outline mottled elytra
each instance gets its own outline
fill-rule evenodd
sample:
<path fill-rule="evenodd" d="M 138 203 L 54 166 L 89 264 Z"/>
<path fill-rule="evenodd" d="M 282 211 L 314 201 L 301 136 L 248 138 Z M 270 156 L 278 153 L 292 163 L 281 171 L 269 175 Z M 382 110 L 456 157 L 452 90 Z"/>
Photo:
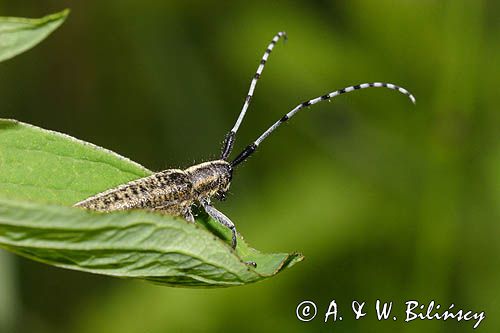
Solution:
<path fill-rule="evenodd" d="M 176 216 L 184 217 L 187 221 L 194 222 L 194 218 L 191 211 L 193 205 L 198 204 L 214 219 L 231 230 L 232 234 L 231 246 L 235 249 L 237 241 L 235 225 L 228 217 L 214 207 L 211 202 L 212 196 L 223 201 L 230 186 L 234 168 L 246 160 L 268 136 L 282 124 L 292 118 L 299 110 L 325 100 L 329 100 L 341 94 L 357 90 L 374 87 L 382 87 L 395 90 L 407 96 L 415 104 L 415 99 L 413 95 L 403 88 L 390 83 L 365 83 L 347 87 L 301 103 L 283 116 L 231 161 L 228 160 L 234 145 L 236 134 L 245 116 L 257 83 L 260 78 L 267 60 L 275 45 L 282 37 L 286 39 L 285 32 L 278 32 L 268 46 L 252 79 L 248 93 L 240 113 L 233 127 L 226 136 L 223 143 L 221 155 L 219 160 L 211 161 L 192 166 L 184 170 L 176 169 L 170 169 L 159 172 L 147 177 L 135 180 L 95 195 L 75 204 L 76 206 L 99 211 L 107 211 L 124 210 L 138 208 L 153 210 Z"/>

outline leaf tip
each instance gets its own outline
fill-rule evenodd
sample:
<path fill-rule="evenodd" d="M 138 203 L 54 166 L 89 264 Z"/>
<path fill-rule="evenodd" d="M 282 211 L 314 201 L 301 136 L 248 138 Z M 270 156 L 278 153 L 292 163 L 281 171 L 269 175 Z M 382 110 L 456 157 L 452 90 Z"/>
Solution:
<path fill-rule="evenodd" d="M 61 24 L 66 20 L 69 15 L 71 11 L 69 8 L 66 8 L 58 12 L 51 14 L 50 14 L 45 17 L 47 21 L 60 21 L 60 25 Z"/>

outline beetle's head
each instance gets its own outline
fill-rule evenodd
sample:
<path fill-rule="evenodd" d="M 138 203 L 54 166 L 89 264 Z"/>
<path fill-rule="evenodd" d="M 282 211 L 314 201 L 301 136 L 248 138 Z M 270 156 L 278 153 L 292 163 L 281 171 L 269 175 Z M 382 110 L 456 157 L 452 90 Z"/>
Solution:
<path fill-rule="evenodd" d="M 220 165 L 220 171 L 219 175 L 218 184 L 217 185 L 218 189 L 214 195 L 215 198 L 220 201 L 225 201 L 226 199 L 226 195 L 230 187 L 232 178 L 232 168 L 230 164 L 224 161 L 222 162 L 225 162 Z"/>
<path fill-rule="evenodd" d="M 195 191 L 201 198 L 207 198 L 214 197 L 219 200 L 224 200 L 232 179 L 232 167 L 227 161 L 221 160 L 212 161 L 203 163 L 191 167 L 186 170 Z"/>

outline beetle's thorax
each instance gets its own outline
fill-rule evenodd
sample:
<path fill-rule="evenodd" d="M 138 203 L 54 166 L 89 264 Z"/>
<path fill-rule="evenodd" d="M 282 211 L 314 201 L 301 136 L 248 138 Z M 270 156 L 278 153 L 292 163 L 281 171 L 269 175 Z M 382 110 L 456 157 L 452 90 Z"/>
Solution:
<path fill-rule="evenodd" d="M 212 161 L 206 162 L 192 166 L 184 170 L 188 176 L 193 186 L 193 189 L 199 197 L 211 197 L 217 195 L 222 197 L 229 188 L 232 176 L 232 169 L 229 163 L 223 160 Z"/>

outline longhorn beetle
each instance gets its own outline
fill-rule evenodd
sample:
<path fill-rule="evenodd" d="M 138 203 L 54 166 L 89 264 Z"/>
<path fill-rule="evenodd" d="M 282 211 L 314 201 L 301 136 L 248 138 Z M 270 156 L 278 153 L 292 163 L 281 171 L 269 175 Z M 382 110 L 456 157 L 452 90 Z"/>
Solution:
<path fill-rule="evenodd" d="M 233 127 L 225 137 L 219 159 L 195 165 L 184 170 L 176 169 L 170 169 L 158 172 L 151 175 L 116 187 L 95 195 L 75 204 L 75 206 L 105 212 L 138 208 L 148 209 L 176 216 L 184 217 L 188 222 L 194 222 L 194 218 L 190 208 L 194 205 L 199 203 L 212 218 L 231 230 L 232 234 L 231 246 L 235 250 L 237 242 L 237 234 L 235 226 L 230 219 L 211 204 L 212 197 L 222 201 L 230 186 L 233 174 L 233 170 L 255 152 L 257 148 L 268 136 L 282 124 L 290 119 L 300 110 L 317 103 L 351 91 L 373 87 L 382 87 L 396 90 L 405 95 L 415 104 L 415 97 L 405 89 L 390 83 L 365 83 L 344 88 L 301 103 L 278 120 L 230 162 L 228 159 L 234 146 L 236 134 L 245 116 L 256 86 L 271 52 L 280 38 L 286 39 L 286 32 L 278 32 L 268 46 L 252 79 L 248 93 L 240 113 Z"/>

